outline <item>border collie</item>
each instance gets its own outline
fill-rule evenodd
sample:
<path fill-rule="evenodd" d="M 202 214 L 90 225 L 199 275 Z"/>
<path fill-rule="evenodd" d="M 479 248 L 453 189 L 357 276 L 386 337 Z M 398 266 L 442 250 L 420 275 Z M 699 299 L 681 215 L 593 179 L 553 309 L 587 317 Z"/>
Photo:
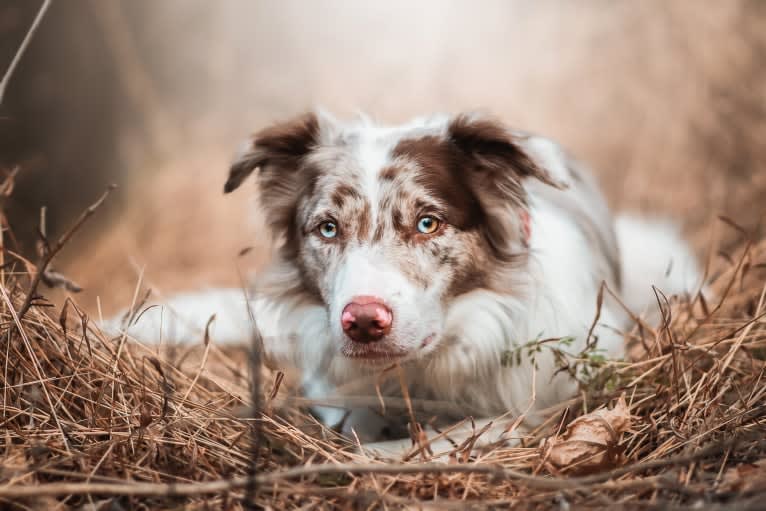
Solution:
<path fill-rule="evenodd" d="M 143 340 L 158 339 L 161 322 L 167 339 L 188 342 L 198 340 L 208 316 L 217 313 L 213 340 L 242 343 L 250 338 L 252 316 L 261 332 L 267 358 L 273 366 L 300 368 L 305 395 L 326 405 L 314 409 L 322 421 L 375 448 L 380 453 L 400 453 L 411 447 L 408 433 L 399 431 L 400 439 L 379 443 L 411 418 L 412 413 L 383 414 L 376 397 L 400 397 L 399 402 L 447 405 L 420 435 L 424 447 L 443 454 L 468 441 L 492 442 L 519 435 L 546 419 L 545 410 L 571 398 L 577 392 L 577 377 L 561 367 L 561 352 L 576 357 L 588 348 L 613 359 L 623 356 L 623 330 L 631 326 L 623 306 L 640 314 L 656 303 L 652 284 L 669 294 L 692 292 L 699 279 L 695 258 L 671 224 L 628 217 L 614 219 L 588 171 L 551 140 L 509 128 L 494 119 L 474 114 L 427 116 L 399 126 L 379 126 L 365 118 L 343 123 L 320 111 L 268 127 L 253 136 L 232 164 L 224 192 L 233 192 L 255 171 L 259 204 L 278 246 L 276 261 L 256 277 L 249 300 L 241 290 L 220 290 L 177 296 L 167 303 L 172 315 L 152 308 L 128 332 Z M 438 434 L 432 430 L 467 417 L 472 418 Z M 599 300 L 602 285 L 621 298 Z M 326 406 L 338 397 L 347 407 Z"/>

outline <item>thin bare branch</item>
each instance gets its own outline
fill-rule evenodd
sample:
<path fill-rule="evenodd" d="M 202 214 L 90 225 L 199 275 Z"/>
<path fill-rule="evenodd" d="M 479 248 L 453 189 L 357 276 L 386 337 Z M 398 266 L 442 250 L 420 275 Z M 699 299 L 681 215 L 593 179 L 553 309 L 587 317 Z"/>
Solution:
<path fill-rule="evenodd" d="M 51 0 L 44 0 L 33 22 L 21 43 L 14 56 L 0 83 L 0 105 L 2 104 L 7 87 L 14 72 L 23 55 L 37 30 L 51 3 Z"/>
<path fill-rule="evenodd" d="M 38 265 L 34 276 L 28 290 L 24 301 L 17 314 L 20 320 L 22 319 L 31 306 L 39 285 L 43 279 L 51 263 L 55 257 L 71 238 L 79 229 L 95 212 L 104 202 L 112 190 L 117 187 L 111 184 L 98 200 L 86 209 L 74 223 L 50 248 L 46 250 L 44 256 Z"/>

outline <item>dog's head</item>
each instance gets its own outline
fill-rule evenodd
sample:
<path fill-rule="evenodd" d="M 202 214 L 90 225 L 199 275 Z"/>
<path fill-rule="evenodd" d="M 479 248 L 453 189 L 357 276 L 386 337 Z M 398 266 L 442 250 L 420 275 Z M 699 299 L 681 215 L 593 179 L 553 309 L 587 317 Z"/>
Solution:
<path fill-rule="evenodd" d="M 257 167 L 259 198 L 269 226 L 282 241 L 282 257 L 300 271 L 303 288 L 326 306 L 332 335 L 342 355 L 368 362 L 423 356 L 436 348 L 443 336 L 445 312 L 453 299 L 477 289 L 493 289 L 496 268 L 510 268 L 524 259 L 526 202 L 523 179 L 534 178 L 555 186 L 553 178 L 524 152 L 518 136 L 491 119 L 466 115 L 421 119 L 400 127 L 377 127 L 364 119 L 343 125 L 325 115 L 311 114 L 268 128 L 256 134 L 232 166 L 224 191 L 234 191 Z"/>

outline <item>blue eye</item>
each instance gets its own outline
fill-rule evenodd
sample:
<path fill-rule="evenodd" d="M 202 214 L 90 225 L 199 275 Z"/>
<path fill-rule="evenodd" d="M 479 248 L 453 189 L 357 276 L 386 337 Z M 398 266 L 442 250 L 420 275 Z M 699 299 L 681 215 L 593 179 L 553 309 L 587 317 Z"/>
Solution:
<path fill-rule="evenodd" d="M 417 228 L 420 233 L 427 234 L 432 234 L 438 230 L 440 223 L 437 219 L 431 216 L 424 216 L 419 219 L 417 224 Z"/>
<path fill-rule="evenodd" d="M 337 225 L 333 222 L 327 221 L 320 224 L 318 229 L 320 234 L 325 238 L 333 238 L 337 236 L 338 230 Z"/>

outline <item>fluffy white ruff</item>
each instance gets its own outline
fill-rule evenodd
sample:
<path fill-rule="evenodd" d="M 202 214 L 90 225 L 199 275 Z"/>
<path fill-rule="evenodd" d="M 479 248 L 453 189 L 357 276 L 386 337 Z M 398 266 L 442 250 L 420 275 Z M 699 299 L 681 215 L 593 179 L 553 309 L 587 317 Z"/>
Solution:
<path fill-rule="evenodd" d="M 502 355 L 532 340 L 559 337 L 575 337 L 573 344 L 561 347 L 574 354 L 582 350 L 596 312 L 598 288 L 588 274 L 591 263 L 590 248 L 570 219 L 543 201 L 532 201 L 531 263 L 519 281 L 520 294 L 511 297 L 479 289 L 462 296 L 449 305 L 443 342 L 436 352 L 406 361 L 403 365 L 411 396 L 452 403 L 472 417 L 516 416 L 526 412 L 525 426 L 534 425 L 546 418 L 537 413 L 572 397 L 577 385 L 562 372 L 555 375 L 557 366 L 550 351 L 543 349 L 533 360 L 525 356 L 516 364 L 505 368 Z M 277 365 L 302 369 L 306 396 L 319 400 L 341 396 L 374 396 L 374 370 L 342 356 L 331 343 L 326 308 L 300 300 L 262 297 L 249 303 L 263 336 L 268 357 Z M 620 217 L 616 229 L 622 255 L 624 290 L 622 298 L 634 312 L 652 309 L 655 303 L 652 284 L 668 295 L 692 291 L 700 284 L 695 259 L 670 222 L 647 221 L 632 217 Z M 201 293 L 179 295 L 143 313 L 127 333 L 142 340 L 164 340 L 170 342 L 201 342 L 208 317 L 217 314 L 210 331 L 214 343 L 245 343 L 251 338 L 252 325 L 243 290 L 213 289 Z M 626 316 L 613 300 L 605 300 L 594 335 L 598 337 L 598 348 L 609 357 L 622 356 L 623 337 L 618 331 L 626 326 Z M 353 410 L 343 427 L 365 441 L 377 439 L 384 423 L 365 411 Z M 316 410 L 325 424 L 337 424 L 347 413 L 341 408 L 321 407 Z M 380 453 L 398 452 L 409 445 L 408 440 L 375 446 Z M 500 438 L 508 421 L 501 421 L 502 427 L 491 428 L 482 436 L 485 443 Z M 290 271 L 281 271 L 275 280 L 286 279 L 285 286 L 296 276 Z M 448 450 L 453 444 L 441 440 L 435 447 Z M 115 333 L 120 330 L 115 320 L 106 326 Z M 396 382 L 388 386 L 396 394 Z"/>

